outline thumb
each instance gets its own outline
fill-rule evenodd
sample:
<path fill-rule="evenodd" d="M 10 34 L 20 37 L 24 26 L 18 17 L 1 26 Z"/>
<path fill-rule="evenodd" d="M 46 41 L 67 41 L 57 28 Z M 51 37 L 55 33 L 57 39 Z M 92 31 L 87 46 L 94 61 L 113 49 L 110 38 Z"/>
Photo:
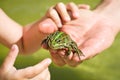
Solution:
<path fill-rule="evenodd" d="M 49 34 L 54 32 L 59 29 L 57 28 L 56 24 L 51 20 L 53 19 L 48 18 L 39 23 L 39 28 L 40 32 L 47 34 Z"/>

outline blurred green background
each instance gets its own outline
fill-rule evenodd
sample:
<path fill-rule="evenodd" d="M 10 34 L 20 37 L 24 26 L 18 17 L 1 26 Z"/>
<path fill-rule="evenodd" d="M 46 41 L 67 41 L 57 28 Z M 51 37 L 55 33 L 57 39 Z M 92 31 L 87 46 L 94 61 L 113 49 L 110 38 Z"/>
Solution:
<path fill-rule="evenodd" d="M 49 68 L 51 73 L 51 80 L 119 80 L 120 78 L 120 61 L 119 63 L 120 55 L 120 47 L 119 49 L 120 43 L 120 34 L 118 34 L 115 40 L 115 41 L 111 47 L 103 52 L 99 55 L 89 60 L 85 61 L 80 65 L 79 66 L 74 68 L 66 66 L 62 67 L 59 67 L 52 63 Z M 9 16 L 14 20 L 24 26 L 25 25 L 32 22 L 37 20 L 41 18 L 45 14 L 47 9 L 51 6 L 54 5 L 59 2 L 65 2 L 63 3 L 71 2 L 71 0 L 4 0 L 0 0 L 0 8 L 2 8 L 6 13 Z M 48 51 L 42 49 L 31 55 L 27 56 L 19 55 L 16 61 L 15 66 L 18 68 L 23 68 L 29 66 L 31 66 L 39 62 L 45 58 L 50 56 L 48 52 Z M 77 4 L 78 4 L 82 3 L 91 5 L 92 9 L 93 8 L 101 1 L 99 0 L 72 0 L 74 2 Z M 0 44 L 0 65 L 2 64 L 3 60 L 8 52 L 9 51 L 7 48 Z"/>

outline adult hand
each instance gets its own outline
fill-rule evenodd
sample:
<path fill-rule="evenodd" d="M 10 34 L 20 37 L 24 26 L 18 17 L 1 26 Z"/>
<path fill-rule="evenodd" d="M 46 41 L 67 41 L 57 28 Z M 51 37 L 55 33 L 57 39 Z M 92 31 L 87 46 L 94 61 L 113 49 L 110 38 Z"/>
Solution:
<path fill-rule="evenodd" d="M 60 30 L 66 32 L 77 44 L 80 50 L 83 52 L 84 56 L 80 56 L 81 60 L 79 59 L 78 55 L 72 53 L 68 56 L 65 55 L 65 51 L 57 50 L 59 51 L 50 51 L 51 53 L 52 58 L 54 62 L 55 63 L 60 66 L 67 64 L 71 66 L 76 66 L 82 62 L 83 61 L 87 59 L 89 59 L 103 51 L 105 49 L 109 47 L 112 43 L 115 37 L 118 32 L 119 29 L 113 20 L 105 16 L 100 14 L 93 11 L 91 11 L 87 9 L 79 9 L 79 17 L 75 18 L 74 19 L 71 15 L 71 20 L 67 22 L 65 22 Z M 59 16 L 61 14 L 55 9 Z M 62 16 L 65 18 L 67 13 Z M 62 12 L 66 12 L 68 11 L 66 7 L 66 10 Z M 63 9 L 62 7 L 61 11 Z M 60 6 L 59 8 L 61 8 Z M 76 12 L 78 12 L 77 10 Z M 60 17 L 59 19 L 61 19 Z"/>
<path fill-rule="evenodd" d="M 18 50 L 19 51 L 17 46 L 15 45 L 13 45 L 8 55 L 5 59 L 1 67 L 0 68 L 0 80 L 50 80 L 50 74 L 48 68 L 49 64 L 50 66 L 51 61 L 50 59 L 46 59 L 34 66 L 29 67 L 22 69 L 18 69 L 18 70 L 14 67 L 14 63 L 16 58 L 18 54 Z"/>

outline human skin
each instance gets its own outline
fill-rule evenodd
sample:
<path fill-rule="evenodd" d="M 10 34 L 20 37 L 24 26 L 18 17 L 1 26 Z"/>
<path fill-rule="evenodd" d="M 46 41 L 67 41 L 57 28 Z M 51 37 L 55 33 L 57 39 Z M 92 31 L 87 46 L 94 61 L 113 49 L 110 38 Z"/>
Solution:
<path fill-rule="evenodd" d="M 50 74 L 48 68 L 49 64 L 50 66 L 51 61 L 50 59 L 46 59 L 39 63 L 34 66 L 29 67 L 21 69 L 17 69 L 14 67 L 14 63 L 17 55 L 18 55 L 18 52 L 24 54 L 29 54 L 34 52 L 40 48 L 42 46 L 40 45 L 45 36 L 46 36 L 50 33 L 55 31 L 56 29 L 57 31 L 57 26 L 51 27 L 51 25 L 54 25 L 53 21 L 49 18 L 48 18 L 44 21 L 49 23 L 46 24 L 50 26 L 44 26 L 44 23 L 41 23 L 42 19 L 36 22 L 31 24 L 32 25 L 27 25 L 24 27 L 17 23 L 5 14 L 3 10 L 1 8 L 0 10 L 0 43 L 9 48 L 14 44 L 18 44 L 16 46 L 12 47 L 12 48 L 6 57 L 3 63 L 0 67 L 0 80 L 29 80 L 27 79 L 34 80 L 50 80 Z M 48 31 L 45 30 L 47 29 Z"/>
<path fill-rule="evenodd" d="M 62 18 L 63 21 L 61 30 L 69 34 L 74 41 L 78 42 L 77 44 L 84 54 L 86 56 L 81 56 L 81 61 L 77 58 L 79 57 L 75 55 L 74 56 L 72 52 L 67 58 L 65 55 L 64 51 L 51 51 L 51 55 L 53 60 L 57 65 L 62 66 L 66 64 L 70 65 L 71 66 L 75 66 L 79 64 L 83 61 L 92 57 L 96 55 L 102 51 L 107 48 L 111 45 L 120 29 L 119 24 L 119 22 L 118 22 L 120 18 L 119 15 L 119 7 L 120 1 L 118 0 L 104 0 L 101 5 L 96 8 L 95 10 L 91 11 L 87 9 L 80 8 L 80 12 L 78 12 L 75 9 L 76 14 L 80 13 L 79 14 L 77 17 L 71 16 L 69 17 L 73 17 L 67 20 L 63 18 L 65 18 L 66 17 L 63 16 L 69 14 L 68 13 L 64 13 Z M 0 25 L 0 29 L 1 30 L 0 34 L 4 32 L 1 31 L 8 31 L 12 29 L 14 29 L 7 34 L 7 33 L 0 35 L 0 42 L 10 48 L 14 43 L 18 44 L 19 48 L 20 48 L 20 52 L 25 53 L 31 53 L 37 50 L 41 47 L 38 43 L 38 42 L 41 43 L 41 42 L 48 34 L 53 32 L 57 30 L 57 26 L 54 22 L 54 17 L 52 20 L 43 18 L 43 20 L 39 20 L 39 21 L 27 26 L 23 29 L 20 25 L 16 23 L 5 15 L 1 9 L 0 12 L 0 20 L 2 25 Z M 5 23 L 6 29 L 3 29 L 1 26 L 3 26 Z M 78 32 L 78 28 L 80 33 L 76 34 L 75 32 Z M 28 46 L 33 45 L 32 48 Z M 49 30 L 51 31 L 49 32 L 45 32 Z M 6 25 L 9 23 L 10 23 L 10 25 Z M 44 37 L 42 38 L 42 40 L 40 36 Z M 16 32 L 19 32 L 17 35 Z M 71 12 L 72 14 L 70 15 L 73 15 L 73 13 Z M 5 16 L 4 18 L 2 17 Z M 1 21 L 3 20 L 4 22 Z M 9 26 L 11 25 L 12 27 Z M 59 27 L 61 26 L 60 24 Z M 13 35 L 16 34 L 15 36 Z M 33 37 L 36 36 L 35 38 Z M 93 19 L 94 17 L 94 21 Z"/>
<path fill-rule="evenodd" d="M 72 39 L 76 42 L 80 50 L 83 52 L 84 56 L 80 56 L 81 58 L 81 60 L 79 60 L 79 57 L 75 54 L 72 53 L 68 56 L 65 55 L 65 51 L 61 51 L 61 50 L 56 51 L 50 50 L 52 58 L 54 62 L 55 63 L 59 66 L 63 66 L 63 65 L 67 64 L 71 66 L 75 66 L 79 65 L 82 61 L 89 59 L 97 55 L 104 50 L 110 47 L 112 44 L 117 34 L 119 33 L 120 29 L 119 22 L 120 18 L 119 13 L 120 15 L 120 10 L 119 6 L 120 4 L 120 0 L 103 0 L 100 5 L 96 6 L 98 7 L 92 11 L 88 9 L 79 8 L 79 11 L 76 9 L 73 10 L 77 10 L 73 12 L 75 13 L 71 13 L 69 17 L 70 17 L 69 21 L 66 21 L 66 15 L 69 15 L 69 12 L 66 12 L 70 9 L 68 8 L 67 7 L 65 11 L 62 10 L 64 9 L 60 7 L 58 6 L 62 4 L 61 3 L 55 6 L 58 8 L 53 8 L 58 14 L 59 15 L 62 13 L 66 14 L 61 16 L 63 17 L 59 18 L 55 18 L 52 16 L 54 18 L 52 19 L 60 22 L 56 22 L 56 25 L 61 23 L 63 25 L 61 29 L 60 30 L 65 32 L 69 35 L 70 35 Z M 75 17 L 72 15 L 76 13 L 77 15 L 79 13 L 79 16 Z M 65 6 L 64 4 L 61 5 Z M 74 8 L 76 8 L 75 6 Z M 62 22 L 63 21 L 65 22 Z"/>
<path fill-rule="evenodd" d="M 47 17 L 46 15 L 41 19 L 34 23 L 32 23 L 23 27 L 19 24 L 6 15 L 2 9 L 0 9 L 0 42 L 1 43 L 10 49 L 13 44 L 17 44 L 14 49 L 12 48 L 10 52 L 9 52 L 7 57 L 6 57 L 4 62 L 3 63 L 0 68 L 0 79 L 4 80 L 20 80 L 29 79 L 27 78 L 34 80 L 40 80 L 45 79 L 43 80 L 48 80 L 50 79 L 50 75 L 49 72 L 48 67 L 50 63 L 50 60 L 48 59 L 46 59 L 42 62 L 34 66 L 29 67 L 21 69 L 16 69 L 13 65 L 15 61 L 16 57 L 18 55 L 18 51 L 20 53 L 26 54 L 29 54 L 34 52 L 41 48 L 41 43 L 46 36 L 55 31 L 59 29 L 58 28 L 55 24 L 53 20 Z M 15 74 L 14 78 L 13 75 L 13 74 Z M 12 60 L 11 58 L 12 56 Z"/>
<path fill-rule="evenodd" d="M 14 44 L 17 44 L 19 48 L 20 53 L 25 54 L 29 54 L 34 52 L 40 49 L 41 47 L 40 43 L 41 45 L 41 43 L 46 37 L 48 35 L 51 33 L 52 33 L 58 30 L 59 27 L 61 27 L 61 24 L 60 26 L 56 26 L 55 22 L 52 18 L 51 20 L 52 17 L 49 17 L 48 19 L 47 13 L 49 13 L 48 11 L 45 16 L 41 19 L 33 23 L 28 24 L 25 26 L 24 27 L 16 22 L 6 15 L 4 11 L 1 8 L 0 10 L 0 31 L 1 29 L 0 34 L 0 42 L 4 45 L 9 48 L 12 48 L 10 47 Z M 51 14 L 54 15 L 53 11 Z M 72 13 L 72 8 L 71 11 Z M 63 15 L 62 13 L 61 15 Z M 55 17 L 57 17 L 56 15 Z"/>
<path fill-rule="evenodd" d="M 12 48 L 10 47 L 14 44 L 17 44 L 19 48 L 20 52 L 21 53 L 25 54 L 29 54 L 34 52 L 38 50 L 39 48 L 40 50 L 41 45 L 40 45 L 42 41 L 48 34 L 52 33 L 57 30 L 57 26 L 54 26 L 55 25 L 53 21 L 49 18 L 45 19 L 45 17 L 44 20 L 47 24 L 42 23 L 42 21 L 43 19 L 41 19 L 33 23 L 30 23 L 30 24 L 23 27 L 19 24 L 17 23 L 5 14 L 3 10 L 1 8 L 0 10 L 0 31 L 1 29 L 0 34 L 0 42 L 4 45 L 9 48 Z M 54 27 L 50 27 L 53 25 Z"/>
<path fill-rule="evenodd" d="M 0 31 L 1 29 L 0 34 L 0 42 L 4 45 L 10 49 L 13 44 L 17 44 L 19 48 L 19 53 L 28 54 L 32 53 L 40 49 L 41 47 L 41 43 L 46 37 L 48 35 L 51 33 L 52 33 L 58 30 L 59 26 L 60 28 L 62 24 L 59 23 L 59 24 L 57 27 L 55 23 L 60 21 L 54 20 L 54 18 L 59 18 L 59 16 L 55 16 L 53 19 L 52 15 L 55 15 L 55 11 L 49 10 L 44 17 L 37 21 L 36 22 L 25 25 L 24 27 L 16 22 L 6 15 L 4 11 L 1 8 L 0 10 Z M 70 19 L 69 15 L 67 13 L 66 15 L 67 17 L 65 21 L 69 21 Z M 75 8 L 71 8 L 69 10 L 73 13 L 75 12 L 73 11 L 77 11 L 73 9 Z M 72 7 L 71 5 L 67 7 Z M 61 16 L 65 14 L 60 14 Z M 80 6 L 83 7 L 84 7 L 84 5 Z M 48 14 L 50 14 L 49 18 L 48 15 Z M 77 17 L 77 15 L 73 16 L 76 17 Z M 66 11 L 66 8 L 65 9 Z"/>
<path fill-rule="evenodd" d="M 18 54 L 19 51 L 17 45 L 13 45 L 9 53 L 8 54 L 8 55 L 5 59 L 3 63 L 0 68 L 0 80 L 50 80 L 50 74 L 48 68 L 49 64 L 50 66 L 51 61 L 50 59 L 46 59 L 42 61 L 34 66 L 27 67 L 22 69 L 17 69 L 14 67 L 14 63 Z"/>

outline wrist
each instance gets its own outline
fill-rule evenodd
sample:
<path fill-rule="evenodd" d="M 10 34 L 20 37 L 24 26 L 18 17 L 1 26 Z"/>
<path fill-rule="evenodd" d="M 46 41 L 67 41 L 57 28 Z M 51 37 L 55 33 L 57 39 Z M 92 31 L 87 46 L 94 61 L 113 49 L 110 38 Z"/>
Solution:
<path fill-rule="evenodd" d="M 102 15 L 106 17 L 111 20 L 115 25 L 116 23 L 116 30 L 117 28 L 119 33 L 120 30 L 120 22 L 119 24 L 120 18 L 120 14 L 119 16 L 120 12 L 120 6 L 119 8 L 120 3 L 120 0 L 105 0 L 93 11 L 96 12 L 98 14 Z M 115 26 L 114 25 L 114 27 L 115 27 Z"/>

